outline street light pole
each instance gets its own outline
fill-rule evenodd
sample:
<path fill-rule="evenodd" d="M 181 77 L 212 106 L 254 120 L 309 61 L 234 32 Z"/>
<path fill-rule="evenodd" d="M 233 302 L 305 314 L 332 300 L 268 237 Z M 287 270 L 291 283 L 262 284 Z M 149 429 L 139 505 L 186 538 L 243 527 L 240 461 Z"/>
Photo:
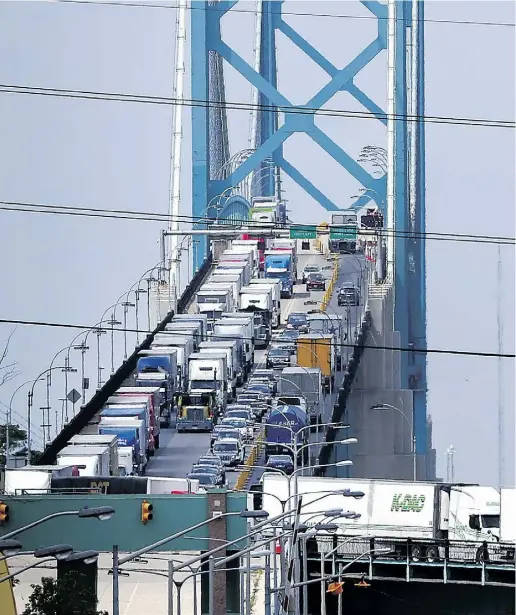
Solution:
<path fill-rule="evenodd" d="M 412 418 L 412 425 L 406 415 L 402 411 L 402 410 L 395 406 L 387 403 L 374 404 L 376 405 L 371 406 L 370 410 L 392 409 L 398 412 L 403 418 L 407 423 L 411 432 L 412 451 L 413 465 L 413 481 L 416 482 L 417 480 L 417 461 L 416 444 L 416 440 L 414 420 L 414 410 L 412 410 L 413 417 Z"/>

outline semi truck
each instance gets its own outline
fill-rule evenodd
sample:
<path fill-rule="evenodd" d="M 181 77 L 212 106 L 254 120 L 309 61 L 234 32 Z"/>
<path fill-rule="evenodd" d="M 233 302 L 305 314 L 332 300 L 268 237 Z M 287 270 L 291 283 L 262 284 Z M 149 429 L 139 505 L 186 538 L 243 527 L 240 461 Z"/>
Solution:
<path fill-rule="evenodd" d="M 345 360 L 346 348 L 345 343 L 346 339 L 345 322 L 342 316 L 336 314 L 318 313 L 308 313 L 309 333 L 330 334 L 334 336 L 335 346 L 336 370 L 341 370 Z"/>
<path fill-rule="evenodd" d="M 108 446 L 69 445 L 63 448 L 57 455 L 57 465 L 62 466 L 73 466 L 77 468 L 80 476 L 98 476 L 111 474 L 110 459 L 110 450 Z M 118 475 L 118 465 L 115 470 Z"/>
<path fill-rule="evenodd" d="M 155 337 L 161 339 L 161 336 L 170 333 L 187 337 L 191 337 L 193 341 L 193 348 L 195 352 L 198 348 L 200 343 L 204 341 L 202 333 L 202 327 L 201 323 L 172 321 L 172 322 L 166 325 L 164 333 L 157 334 Z"/>
<path fill-rule="evenodd" d="M 29 465 L 19 468 L 9 468 L 5 470 L 4 487 L 3 491 L 5 495 L 16 496 L 46 494 L 50 491 L 52 478 L 63 478 L 70 477 L 78 470 L 72 465 L 64 465 L 38 466 Z"/>
<path fill-rule="evenodd" d="M 264 264 L 265 260 L 264 253 L 267 248 L 267 244 L 268 240 L 265 236 L 258 234 L 254 233 L 249 229 L 242 234 L 242 240 L 247 241 L 251 241 L 256 242 L 258 250 L 259 258 L 259 270 L 262 271 L 264 270 Z"/>
<path fill-rule="evenodd" d="M 236 391 L 238 384 L 238 375 L 242 373 L 242 368 L 238 354 L 238 343 L 234 340 L 227 340 L 229 341 L 203 342 L 200 346 L 199 351 L 204 354 L 212 354 L 225 353 L 227 358 L 228 384 L 228 400 L 232 400 L 236 398 Z"/>
<path fill-rule="evenodd" d="M 190 385 L 189 392 L 197 391 L 201 390 L 214 392 L 216 400 L 217 410 L 217 415 L 222 414 L 227 404 L 228 373 L 227 364 L 227 353 L 209 354 L 200 351 L 199 353 L 193 353 L 189 358 L 189 379 Z"/>
<path fill-rule="evenodd" d="M 294 279 L 292 253 L 285 251 L 271 251 L 267 250 L 265 253 L 265 261 L 264 270 L 266 279 L 279 279 L 282 285 L 281 297 L 286 298 L 291 298 L 293 294 Z"/>
<path fill-rule="evenodd" d="M 232 298 L 229 303 L 232 307 L 229 309 L 222 311 L 231 311 L 238 306 L 239 293 L 242 286 L 241 276 L 237 274 L 224 274 L 215 275 L 209 278 L 205 284 L 199 289 L 205 292 L 214 292 L 218 293 L 219 291 L 223 293 L 227 292 L 228 288 L 231 290 Z"/>
<path fill-rule="evenodd" d="M 275 251 L 282 251 L 291 253 L 292 257 L 294 282 L 295 284 L 298 278 L 297 263 L 298 260 L 297 255 L 297 245 L 296 240 L 285 238 L 273 238 L 270 243 L 269 249 Z"/>
<path fill-rule="evenodd" d="M 208 336 L 208 316 L 201 314 L 175 314 L 171 322 L 188 322 L 199 323 L 201 326 L 201 333 L 202 341 L 206 340 Z"/>
<path fill-rule="evenodd" d="M 193 338 L 185 335 L 174 335 L 171 333 L 163 333 L 155 335 L 149 352 L 162 352 L 169 348 L 174 348 L 177 352 L 177 365 L 179 385 L 175 391 L 185 392 L 188 388 L 188 358 L 193 352 Z"/>
<path fill-rule="evenodd" d="M 132 387 L 121 387 L 114 393 L 116 394 L 108 399 L 107 406 L 126 405 L 124 404 L 136 405 L 143 403 L 148 405 L 149 413 L 149 424 L 151 425 L 155 449 L 159 449 L 161 426 L 161 422 L 162 392 L 160 387 L 143 387 L 136 386 Z"/>
<path fill-rule="evenodd" d="M 347 498 L 351 510 L 357 514 L 355 519 L 338 518 L 334 522 L 339 526 L 338 533 L 347 536 L 374 537 L 383 538 L 381 548 L 390 548 L 393 554 L 404 558 L 408 556 L 415 562 L 424 560 L 434 562 L 445 557 L 446 539 L 461 542 L 456 551 L 463 557 L 479 562 L 486 558 L 485 543 L 492 543 L 490 553 L 499 553 L 500 494 L 495 488 L 476 485 L 370 479 L 298 477 L 298 493 L 303 496 L 303 511 L 300 518 L 301 523 L 311 517 L 310 524 L 323 520 L 314 516 L 314 511 L 320 511 L 320 502 L 315 502 L 321 492 L 336 492 L 324 499 L 324 508 L 342 507 L 342 491 L 347 489 L 357 496 Z M 263 492 L 262 508 L 268 512 L 270 517 L 281 513 L 278 502 L 272 496 L 277 495 L 284 498 L 288 487 L 284 477 L 266 473 L 262 480 Z M 449 545 L 451 558 L 454 545 Z M 387 542 L 389 538 L 396 539 L 391 543 Z"/>
<path fill-rule="evenodd" d="M 279 328 L 281 323 L 281 305 L 280 301 L 281 297 L 282 284 L 279 279 L 275 279 L 253 278 L 250 282 L 249 286 L 262 286 L 271 288 L 272 292 L 273 309 L 271 325 L 273 329 Z"/>
<path fill-rule="evenodd" d="M 176 426 L 178 433 L 183 432 L 198 431 L 211 432 L 215 424 L 217 415 L 217 399 L 215 389 L 201 389 L 197 390 L 193 390 L 178 397 L 177 410 L 177 419 Z"/>
<path fill-rule="evenodd" d="M 54 493 L 61 493 L 69 495 L 89 493 L 108 495 L 149 494 L 161 494 L 165 495 L 172 494 L 194 494 L 199 492 L 198 481 L 184 478 L 152 477 L 119 477 L 103 476 L 94 478 L 73 476 L 67 477 L 56 476 L 51 479 L 50 489 Z"/>
<path fill-rule="evenodd" d="M 239 325 L 243 327 L 240 334 L 243 340 L 246 360 L 246 377 L 250 373 L 254 363 L 254 320 L 252 316 L 248 316 L 243 313 L 224 313 L 220 322 L 218 322 L 214 328 L 214 337 L 218 338 L 219 333 L 226 335 L 231 333 L 231 327 Z M 233 330 L 237 333 L 237 328 Z"/>
<path fill-rule="evenodd" d="M 146 448 L 147 440 L 146 427 L 144 421 L 133 417 L 120 417 L 106 416 L 101 418 L 98 428 L 98 433 L 103 434 L 116 435 L 118 438 L 119 448 L 129 449 L 131 452 L 133 473 L 139 475 L 144 473 L 147 462 Z M 119 464 L 124 460 L 124 467 L 126 467 L 126 459 L 127 455 L 119 450 Z"/>
<path fill-rule="evenodd" d="M 210 332 L 213 332 L 214 321 L 219 319 L 223 312 L 234 311 L 233 289 L 229 284 L 219 289 L 201 288 L 196 295 L 196 310 L 199 314 L 206 315 L 208 319 L 208 327 Z"/>
<path fill-rule="evenodd" d="M 321 371 L 326 392 L 330 392 L 334 390 L 336 362 L 335 359 L 335 347 L 333 335 L 327 334 L 305 334 L 299 336 L 296 343 L 297 353 L 297 362 L 299 366 L 309 368 L 319 368 Z"/>
<path fill-rule="evenodd" d="M 136 396 L 134 397 L 114 395 L 109 397 L 106 404 L 101 411 L 100 416 L 138 416 L 139 419 L 145 421 L 147 433 L 147 452 L 148 456 L 153 456 L 156 449 L 156 433 L 158 437 L 158 447 L 159 445 L 159 433 L 156 432 L 156 424 L 160 422 L 156 418 L 153 410 L 151 400 Z"/>
<path fill-rule="evenodd" d="M 141 352 L 137 362 L 135 381 L 136 389 L 140 392 L 147 392 L 151 393 L 154 388 L 156 397 L 155 404 L 157 414 L 159 418 L 160 426 L 166 428 L 170 427 L 173 402 L 175 392 L 178 385 L 177 356 L 177 350 L 169 350 L 168 353 L 156 354 L 152 351 L 145 351 Z M 116 393 L 122 393 L 121 388 Z M 129 386 L 125 388 L 129 391 Z"/>
<path fill-rule="evenodd" d="M 235 274 L 242 276 L 241 277 L 242 286 L 248 284 L 253 275 L 253 270 L 250 259 L 236 258 L 238 256 L 242 257 L 246 255 L 236 255 L 230 260 L 224 260 L 219 262 L 214 273 L 218 274 L 225 271 L 228 275 Z"/>
<path fill-rule="evenodd" d="M 119 457 L 118 436 L 114 435 L 86 434 L 77 434 L 69 440 L 68 445 L 107 446 L 109 450 L 110 464 L 110 474 L 114 476 L 119 475 Z"/>
<path fill-rule="evenodd" d="M 295 397 L 302 395 L 307 405 L 309 421 L 311 425 L 322 422 L 323 399 L 323 393 L 322 374 L 320 368 L 289 367 L 282 370 L 280 378 L 278 382 L 278 393 L 281 398 Z"/>
<path fill-rule="evenodd" d="M 271 323 L 273 316 L 273 295 L 271 287 L 265 286 L 250 285 L 242 288 L 240 292 L 240 307 L 239 312 L 247 312 L 253 314 L 255 347 L 266 348 L 271 338 Z"/>

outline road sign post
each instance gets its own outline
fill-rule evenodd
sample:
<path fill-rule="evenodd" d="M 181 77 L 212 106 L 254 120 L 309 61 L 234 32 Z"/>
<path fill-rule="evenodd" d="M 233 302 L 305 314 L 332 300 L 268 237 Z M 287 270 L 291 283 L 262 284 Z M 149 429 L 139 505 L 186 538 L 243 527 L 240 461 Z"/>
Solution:
<path fill-rule="evenodd" d="M 306 226 L 300 227 L 290 226 L 290 239 L 307 239 L 305 240 L 314 239 L 317 237 L 317 232 L 315 226 Z"/>

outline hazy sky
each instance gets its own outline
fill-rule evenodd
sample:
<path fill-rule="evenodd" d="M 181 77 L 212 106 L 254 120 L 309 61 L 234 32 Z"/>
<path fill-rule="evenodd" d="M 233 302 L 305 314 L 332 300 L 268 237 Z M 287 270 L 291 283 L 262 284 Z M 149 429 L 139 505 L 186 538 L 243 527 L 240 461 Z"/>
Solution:
<path fill-rule="evenodd" d="M 168 207 L 172 108 L 164 106 L 0 93 L 0 200 L 167 213 Z M 33 2 L 2 2 L 0 12 L 0 83 L 172 97 L 176 9 Z M 1 317 L 91 325 L 159 259 L 158 238 L 162 223 L 1 211 L 0 242 L 4 261 Z M 509 129 L 427 124 L 427 231 L 514 236 L 515 164 L 514 131 Z M 504 352 L 514 352 L 514 248 L 502 249 L 503 286 L 497 287 L 497 245 L 429 241 L 427 252 L 428 290 L 428 343 L 431 348 L 497 351 L 497 301 L 500 300 Z M 426 102 L 428 115 L 514 120 L 515 28 L 426 22 Z M 445 448 L 455 445 L 456 479 L 497 484 L 497 359 L 429 355 L 429 412 L 433 419 L 439 474 L 445 475 Z M 286 19 L 337 66 L 346 65 L 375 35 L 375 21 L 344 18 L 290 16 Z M 20 378 L 0 389 L 0 401 L 7 405 L 15 387 L 47 368 L 56 352 L 69 344 L 77 330 L 19 326 L 13 336 L 10 358 L 19 362 Z M 285 156 L 342 207 L 347 207 L 360 186 L 304 136 L 296 135 L 286 143 Z M 280 35 L 278 42 L 279 86 L 294 103 L 306 101 L 326 80 L 325 74 Z M 444 2 L 426 1 L 426 20 L 514 22 L 514 2 Z M 354 157 L 365 144 L 385 145 L 385 129 L 377 121 L 340 118 L 318 118 L 317 123 Z M 502 361 L 506 443 L 506 483 L 514 483 L 514 362 L 506 359 Z M 224 36 L 247 61 L 252 61 L 254 17 L 238 12 L 223 18 Z M 285 177 L 283 185 L 293 220 L 303 222 L 327 220 L 327 213 Z M 382 53 L 357 79 L 357 84 L 383 107 L 386 99 L 386 56 Z M 285 2 L 285 11 L 365 16 L 370 15 L 358 2 Z M 232 152 L 248 147 L 249 112 L 229 112 Z M 182 179 L 182 212 L 190 213 L 190 128 L 186 109 L 184 132 L 185 141 Z M 227 100 L 251 102 L 251 87 L 231 69 L 226 71 Z M 23 388 L 14 400 L 14 419 L 25 423 L 27 390 Z M 328 103 L 328 108 L 361 109 L 347 94 L 339 94 Z M 64 388 L 58 373 L 52 391 L 52 409 L 60 411 Z M 46 386 L 36 384 L 34 424 L 39 425 Z M 95 384 L 95 338 L 90 336 L 87 373 Z M 103 336 L 101 365 L 110 370 L 109 336 Z M 123 335 L 117 334 L 115 348 L 117 366 L 123 356 Z M 6 339 L 11 327 L 1 326 L 0 339 Z M 79 368 L 79 357 L 74 350 L 71 365 Z M 253 3 L 241 1 L 243 8 L 252 9 Z M 41 431 L 36 431 L 36 445 L 42 441 Z M 81 388 L 77 377 L 69 385 Z"/>

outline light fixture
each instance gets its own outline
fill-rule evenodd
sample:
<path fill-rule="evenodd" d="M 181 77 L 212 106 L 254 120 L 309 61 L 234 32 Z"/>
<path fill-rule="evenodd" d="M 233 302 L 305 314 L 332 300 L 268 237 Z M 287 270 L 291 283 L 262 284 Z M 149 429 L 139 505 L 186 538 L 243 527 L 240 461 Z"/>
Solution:
<path fill-rule="evenodd" d="M 43 547 L 39 548 L 34 551 L 34 557 L 37 558 L 54 557 L 58 560 L 66 559 L 71 555 L 73 551 L 73 547 L 68 544 L 58 544 L 47 547 Z"/>
<path fill-rule="evenodd" d="M 91 564 L 97 561 L 99 554 L 97 551 L 91 550 L 83 551 L 72 553 L 65 559 L 66 562 L 77 561 L 82 561 L 86 564 Z"/>
<path fill-rule="evenodd" d="M 107 506 L 101 506 L 92 508 L 85 507 L 79 511 L 78 516 L 81 518 L 97 518 L 102 521 L 110 519 L 115 512 L 114 508 Z"/>
<path fill-rule="evenodd" d="M 22 549 L 22 545 L 19 541 L 12 539 L 6 539 L 4 540 L 0 540 L 0 552 L 6 557 L 11 557 L 17 554 Z"/>
<path fill-rule="evenodd" d="M 353 465 L 353 461 L 349 460 L 344 460 L 342 461 L 336 462 L 335 465 L 339 467 L 346 466 L 351 466 Z"/>
<path fill-rule="evenodd" d="M 245 510 L 240 512 L 240 517 L 245 518 L 250 518 L 254 519 L 259 518 L 268 518 L 269 514 L 268 512 L 264 510 L 260 510 L 250 511 Z"/>

